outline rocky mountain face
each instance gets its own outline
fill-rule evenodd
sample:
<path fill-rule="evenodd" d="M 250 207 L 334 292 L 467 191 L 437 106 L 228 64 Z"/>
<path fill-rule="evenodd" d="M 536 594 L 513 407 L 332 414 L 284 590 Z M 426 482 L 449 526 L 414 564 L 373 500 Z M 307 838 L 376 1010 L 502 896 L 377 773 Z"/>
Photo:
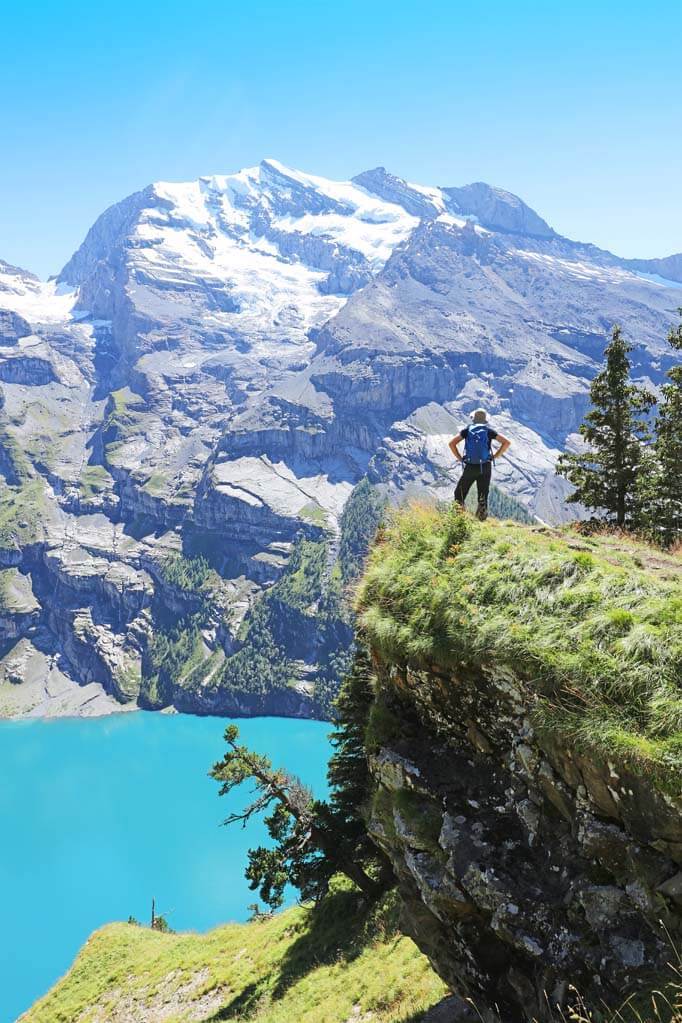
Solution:
<path fill-rule="evenodd" d="M 573 440 L 606 336 L 616 320 L 635 343 L 636 375 L 656 385 L 669 364 L 664 337 L 681 299 L 681 258 L 633 262 L 559 236 L 519 198 L 484 184 L 447 189 L 412 185 L 380 168 L 339 183 L 301 173 L 270 160 L 241 173 L 183 184 L 156 183 L 104 212 L 56 280 L 47 282 L 0 262 L 0 559 L 2 570 L 0 714 L 95 713 L 118 705 L 180 706 L 201 712 L 322 713 L 318 684 L 333 677 L 331 664 L 349 633 L 338 600 L 343 509 L 364 476 L 395 494 L 419 490 L 449 498 L 453 487 L 447 442 L 474 405 L 484 404 L 515 446 L 497 474 L 497 485 L 546 520 L 564 517 L 564 484 L 552 474 L 557 452 Z M 255 624 L 265 622 L 267 643 L 259 648 Z M 268 595 L 275 584 L 287 595 L 285 601 Z M 266 670 L 278 657 L 286 672 Z"/>
<path fill-rule="evenodd" d="M 610 1005 L 618 1005 L 623 994 L 645 985 L 647 976 L 665 973 L 671 952 L 662 921 L 676 933 L 679 923 L 682 888 L 679 804 L 653 795 L 648 786 L 609 765 L 570 755 L 555 746 L 543 747 L 524 720 L 525 694 L 502 673 L 492 673 L 482 690 L 469 684 L 463 693 L 448 672 L 418 673 L 383 664 L 376 673 L 384 712 L 407 723 L 403 739 L 385 743 L 370 760 L 376 787 L 369 829 L 376 842 L 389 852 L 399 881 L 407 930 L 451 989 L 470 995 L 486 1023 L 504 1021 L 555 1020 L 554 1007 L 565 1004 L 571 983 L 595 1006 L 604 997 Z M 410 696 L 428 689 L 437 697 L 433 705 L 415 707 Z M 449 685 L 458 696 L 446 706 L 441 702 Z M 451 742 L 443 737 L 450 726 Z"/>
<path fill-rule="evenodd" d="M 618 1005 L 627 993 L 646 987 L 648 977 L 665 975 L 671 951 L 662 923 L 677 934 L 682 902 L 680 806 L 611 764 L 573 756 L 555 744 L 543 744 L 527 724 L 528 694 L 503 672 L 492 672 L 482 688 L 479 679 L 462 680 L 437 667 L 432 673 L 376 662 L 380 713 L 404 724 L 403 735 L 384 742 L 371 759 L 376 791 L 368 827 L 375 841 L 389 854 L 399 882 L 407 930 L 451 989 L 472 997 L 485 1023 L 557 1019 L 556 1007 L 570 1001 L 569 985 L 574 985 L 591 1005 Z M 426 707 L 410 699 L 418 689 L 431 691 L 434 699 Z M 456 688 L 456 699 L 447 701 L 447 687 Z"/>

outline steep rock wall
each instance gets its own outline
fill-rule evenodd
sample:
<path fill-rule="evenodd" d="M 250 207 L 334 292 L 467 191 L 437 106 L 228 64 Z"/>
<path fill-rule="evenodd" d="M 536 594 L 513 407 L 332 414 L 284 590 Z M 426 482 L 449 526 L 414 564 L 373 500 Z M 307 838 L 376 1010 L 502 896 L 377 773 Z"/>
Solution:
<path fill-rule="evenodd" d="M 672 952 L 663 925 L 672 933 L 679 933 L 682 901 L 682 810 L 614 766 L 577 757 L 538 738 L 527 718 L 528 696 L 521 684 L 503 671 L 479 678 L 420 671 L 377 662 L 377 717 L 395 724 L 369 758 L 376 788 L 368 819 L 369 832 L 390 857 L 399 880 L 408 931 L 452 989 L 469 994 L 494 1020 L 493 1004 L 503 1006 L 504 1019 L 551 1018 L 547 1002 L 565 1004 L 572 983 L 595 1004 L 603 997 L 614 1004 L 624 992 L 646 986 L 652 973 L 664 973 Z M 414 688 L 431 693 L 426 701 L 412 699 Z"/>
<path fill-rule="evenodd" d="M 423 552 L 434 540 L 415 540 L 414 519 L 390 528 L 375 550 L 359 596 L 360 619 L 373 651 L 374 700 L 367 725 L 367 752 L 374 785 L 367 816 L 368 831 L 392 861 L 403 902 L 406 928 L 453 991 L 471 997 L 484 1021 L 556 1020 L 578 992 L 590 1007 L 616 1006 L 672 979 L 667 966 L 682 934 L 682 797 L 674 743 L 660 772 L 646 758 L 646 739 L 632 735 L 620 751 L 573 740 L 540 711 L 550 687 L 538 658 L 532 675 L 517 647 L 515 668 L 492 637 L 469 633 L 464 648 L 444 634 L 431 641 L 434 622 L 425 585 L 435 592 L 443 584 L 437 573 L 472 555 L 473 539 L 462 533 L 427 562 Z M 509 526 L 504 533 L 507 549 L 512 531 L 538 579 L 548 568 L 541 558 L 573 557 L 581 539 L 549 534 L 546 551 L 539 545 L 537 531 Z M 677 649 L 679 623 L 674 615 L 675 581 L 682 566 L 671 559 L 651 571 L 670 574 L 667 635 L 670 652 Z M 468 583 L 472 619 L 479 614 L 478 598 L 493 619 L 496 599 L 491 583 L 483 594 Z M 582 688 L 577 675 L 552 692 L 549 701 L 567 707 L 568 692 Z M 510 634 L 520 633 L 519 620 L 531 614 L 520 604 L 507 610 Z M 512 582 L 519 568 L 512 550 L 498 573 Z M 564 603 L 582 584 L 575 577 L 561 584 Z M 652 675 L 657 686 L 680 675 L 674 667 Z M 587 614 L 581 623 L 584 648 L 594 642 Z M 637 581 L 641 605 L 653 598 L 643 577 Z M 421 561 L 405 552 L 422 543 Z M 456 626 L 463 633 L 472 628 L 462 616 Z M 427 519 L 419 524 L 425 533 L 434 526 Z M 546 598 L 548 618 L 553 614 L 551 598 Z M 613 710 L 604 702 L 604 720 Z M 580 550 L 577 557 L 595 558 Z"/>

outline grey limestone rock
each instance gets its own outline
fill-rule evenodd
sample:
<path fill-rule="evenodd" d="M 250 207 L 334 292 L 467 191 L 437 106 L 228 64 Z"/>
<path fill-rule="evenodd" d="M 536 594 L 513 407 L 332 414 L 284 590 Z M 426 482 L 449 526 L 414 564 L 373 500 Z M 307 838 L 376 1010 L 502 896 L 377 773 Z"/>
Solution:
<path fill-rule="evenodd" d="M 220 691 L 220 664 L 238 648 L 254 607 L 285 570 L 299 541 L 327 544 L 329 566 L 337 555 L 340 518 L 353 487 L 366 475 L 396 499 L 407 493 L 450 499 L 455 485 L 447 442 L 477 405 L 487 405 L 495 425 L 514 440 L 509 457 L 495 469 L 497 485 L 547 522 L 565 519 L 567 484 L 553 474 L 558 452 L 573 444 L 610 325 L 618 321 L 635 345 L 636 375 L 658 386 L 670 361 L 664 338 L 679 305 L 680 258 L 633 262 L 559 236 L 518 197 L 484 184 L 442 188 L 409 183 L 379 167 L 345 182 L 330 181 L 266 160 L 254 168 L 186 183 L 156 182 L 103 212 L 56 280 L 41 282 L 34 275 L 0 261 L 0 567 L 20 573 L 9 588 L 16 592 L 30 578 L 35 608 L 5 613 L 1 628 L 17 644 L 39 639 L 41 652 L 58 660 L 60 676 L 134 702 L 138 688 L 151 685 L 153 638 L 162 620 L 185 626 L 197 609 L 163 583 L 160 565 L 171 556 L 208 554 L 218 578 L 200 632 L 206 677 L 190 691 L 146 694 L 155 707 L 176 700 L 197 711 L 281 709 L 288 713 L 313 713 L 310 629 L 306 624 L 290 651 L 300 683 L 272 697 Z M 86 707 L 60 695 L 55 707 Z M 16 694 L 15 682 L 0 683 L 0 693 Z M 679 835 L 660 838 L 674 848 Z"/>
<path fill-rule="evenodd" d="M 617 778 L 612 765 L 573 756 L 555 748 L 549 735 L 535 736 L 526 716 L 532 698 L 522 681 L 494 671 L 474 674 L 433 667 L 433 673 L 390 663 L 375 653 L 373 660 L 376 715 L 397 723 L 368 758 L 373 787 L 367 819 L 369 832 L 391 860 L 398 879 L 407 929 L 454 992 L 469 997 L 484 1020 L 555 1020 L 557 1004 L 570 1005 L 570 983 L 592 1004 L 616 1003 L 647 984 L 653 972 L 664 977 L 670 956 L 669 936 L 680 928 L 682 847 L 678 844 L 682 804 L 621 769 Z M 602 794 L 611 790 L 609 805 Z"/>

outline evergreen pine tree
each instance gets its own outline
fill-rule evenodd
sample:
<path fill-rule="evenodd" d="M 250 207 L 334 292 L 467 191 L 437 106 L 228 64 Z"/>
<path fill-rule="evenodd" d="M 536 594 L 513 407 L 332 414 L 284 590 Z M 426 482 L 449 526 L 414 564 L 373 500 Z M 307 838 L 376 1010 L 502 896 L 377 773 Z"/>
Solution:
<path fill-rule="evenodd" d="M 230 814 L 224 823 L 248 822 L 253 816 L 269 811 L 264 821 L 273 844 L 269 847 L 261 846 L 248 851 L 248 866 L 245 873 L 252 890 L 258 890 L 263 901 L 273 910 L 282 905 L 286 885 L 291 884 L 298 888 L 303 898 L 317 901 L 325 894 L 330 879 L 336 873 L 344 873 L 369 898 L 377 897 L 385 888 L 385 877 L 376 879 L 368 873 L 354 842 L 337 828 L 338 818 L 327 802 L 317 801 L 299 779 L 280 769 L 274 769 L 269 759 L 239 744 L 237 727 L 231 723 L 225 731 L 227 750 L 222 760 L 211 769 L 211 776 L 221 783 L 220 795 L 226 795 L 247 780 L 253 782 L 254 796 L 243 811 Z"/>
<path fill-rule="evenodd" d="M 317 901 L 325 894 L 333 874 L 344 873 L 369 898 L 379 897 L 393 882 L 393 871 L 387 858 L 370 840 L 362 816 L 370 791 L 370 779 L 364 744 L 366 723 L 372 698 L 371 672 L 367 653 L 359 649 L 338 701 L 339 720 L 331 739 L 334 749 L 329 766 L 330 800 L 315 800 L 309 790 L 295 777 L 282 770 L 273 769 L 269 760 L 238 743 L 238 729 L 231 724 L 224 733 L 228 751 L 210 773 L 221 783 L 221 796 L 247 780 L 254 782 L 256 796 L 241 813 L 232 813 L 225 823 L 246 822 L 254 815 L 269 811 L 264 821 L 273 844 L 249 850 L 246 876 L 253 890 L 258 890 L 263 901 L 273 910 L 281 905 L 287 883 L 297 887 L 304 899 Z"/>
<path fill-rule="evenodd" d="M 330 737 L 334 751 L 329 761 L 328 779 L 330 788 L 329 825 L 346 851 L 347 856 L 360 862 L 378 879 L 381 890 L 392 882 L 392 869 L 386 857 L 369 838 L 363 816 L 370 798 L 372 786 L 365 745 L 365 735 L 370 708 L 374 697 L 372 670 L 368 652 L 361 642 L 357 644 L 352 664 L 345 678 L 336 702 L 337 718 L 335 730 Z"/>
<path fill-rule="evenodd" d="M 638 488 L 640 503 L 639 523 L 654 541 L 668 548 L 682 539 L 682 366 L 678 364 L 667 371 L 668 382 L 662 389 L 663 396 L 656 421 L 656 438 L 646 463 L 646 471 L 641 474 Z M 668 341 L 675 352 L 682 352 L 682 323 L 668 333 Z M 682 307 L 679 311 L 682 317 Z"/>
<path fill-rule="evenodd" d="M 341 516 L 341 532 L 338 561 L 344 583 L 353 582 L 360 574 L 367 552 L 385 513 L 387 502 L 386 497 L 364 477 L 353 490 Z"/>
<path fill-rule="evenodd" d="M 575 492 L 567 499 L 571 502 L 578 502 L 602 514 L 620 526 L 632 524 L 635 516 L 637 499 L 636 484 L 641 463 L 643 442 L 648 436 L 646 415 L 655 401 L 654 396 L 642 388 L 631 383 L 629 353 L 633 347 L 624 340 L 620 327 L 614 326 L 611 340 L 605 350 L 605 365 L 593 380 L 590 390 L 592 406 L 579 430 L 586 443 L 586 449 L 580 453 L 561 455 L 556 470 L 575 486 Z"/>

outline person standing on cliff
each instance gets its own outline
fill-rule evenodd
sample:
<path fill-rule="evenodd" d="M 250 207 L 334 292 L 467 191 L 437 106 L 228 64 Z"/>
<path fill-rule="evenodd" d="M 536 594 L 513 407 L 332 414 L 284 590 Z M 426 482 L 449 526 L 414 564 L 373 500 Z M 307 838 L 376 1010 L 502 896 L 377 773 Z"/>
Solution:
<path fill-rule="evenodd" d="M 488 514 L 488 501 L 492 472 L 492 463 L 504 455 L 512 442 L 489 426 L 486 410 L 480 408 L 473 411 L 471 425 L 463 428 L 448 444 L 456 460 L 463 464 L 463 471 L 455 491 L 455 499 L 463 508 L 468 493 L 475 482 L 477 487 L 477 517 L 482 521 L 486 519 Z M 460 453 L 458 445 L 464 440 L 464 455 Z M 493 452 L 492 445 L 494 440 L 499 442 L 499 447 Z"/>

